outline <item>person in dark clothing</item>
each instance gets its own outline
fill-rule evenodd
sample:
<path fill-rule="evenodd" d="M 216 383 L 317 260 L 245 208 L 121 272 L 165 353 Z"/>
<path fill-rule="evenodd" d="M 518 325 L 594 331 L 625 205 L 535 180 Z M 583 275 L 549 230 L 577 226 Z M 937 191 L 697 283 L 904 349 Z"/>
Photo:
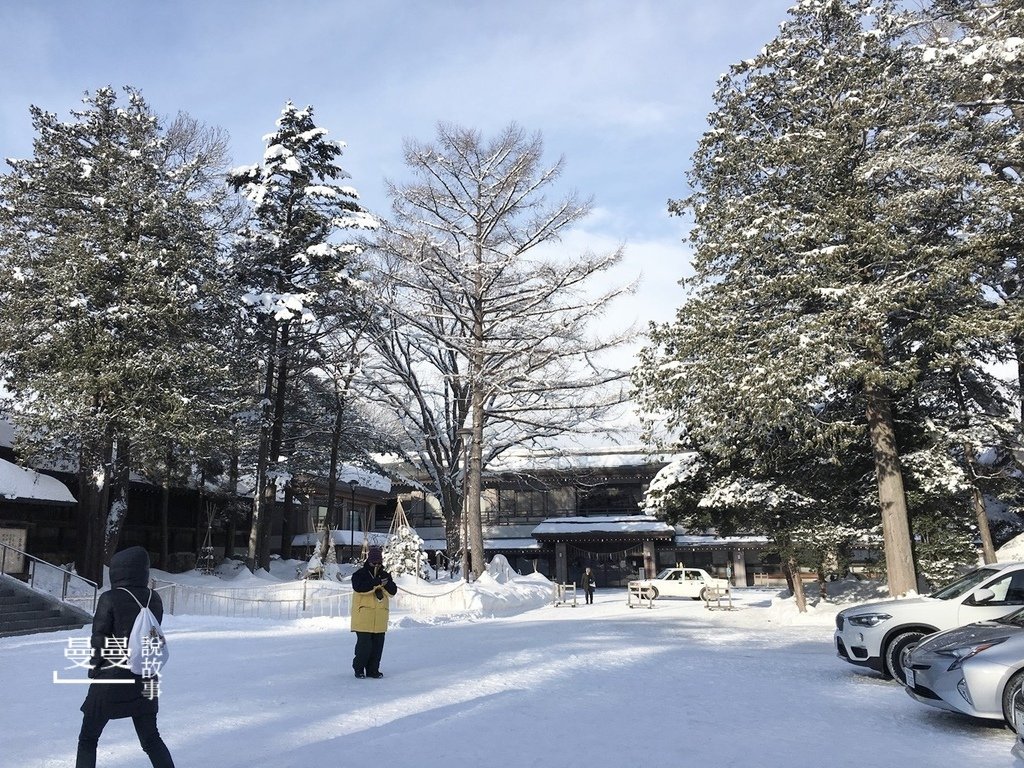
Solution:
<path fill-rule="evenodd" d="M 382 564 L 382 550 L 378 547 L 371 547 L 365 564 L 352 575 L 351 581 L 353 592 L 351 615 L 351 630 L 357 634 L 353 664 L 356 678 L 383 678 L 379 668 L 389 617 L 389 599 L 397 593 L 397 586 Z"/>
<path fill-rule="evenodd" d="M 78 741 L 76 768 L 95 768 L 98 741 L 109 720 L 131 717 L 141 745 L 154 768 L 174 768 L 173 760 L 157 729 L 159 680 L 133 674 L 127 664 L 127 641 L 141 606 L 147 603 L 158 621 L 162 621 L 163 609 L 160 596 L 149 588 L 150 561 L 145 548 L 135 546 L 117 553 L 112 557 L 109 572 L 111 588 L 100 596 L 92 624 L 91 645 L 93 649 L 89 677 L 94 680 L 82 705 L 83 721 Z"/>
<path fill-rule="evenodd" d="M 596 583 L 592 569 L 588 565 L 580 578 L 581 586 L 585 595 L 585 604 L 593 604 L 594 591 L 596 587 Z"/>

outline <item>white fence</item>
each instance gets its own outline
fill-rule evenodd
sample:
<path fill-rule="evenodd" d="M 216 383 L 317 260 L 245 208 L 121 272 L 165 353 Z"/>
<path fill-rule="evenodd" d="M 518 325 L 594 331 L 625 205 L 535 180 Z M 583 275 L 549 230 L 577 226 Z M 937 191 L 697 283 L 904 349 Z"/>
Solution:
<path fill-rule="evenodd" d="M 342 617 L 350 615 L 352 590 L 349 586 L 329 581 L 303 580 L 255 587 L 223 588 L 200 587 L 157 581 L 153 584 L 161 596 L 165 612 L 172 615 L 190 614 L 195 615 L 284 619 L 315 617 Z M 445 615 L 467 610 L 468 598 L 463 581 L 454 585 L 446 584 L 437 586 L 427 585 L 414 592 L 400 588 L 392 603 L 392 612 L 431 616 Z"/>

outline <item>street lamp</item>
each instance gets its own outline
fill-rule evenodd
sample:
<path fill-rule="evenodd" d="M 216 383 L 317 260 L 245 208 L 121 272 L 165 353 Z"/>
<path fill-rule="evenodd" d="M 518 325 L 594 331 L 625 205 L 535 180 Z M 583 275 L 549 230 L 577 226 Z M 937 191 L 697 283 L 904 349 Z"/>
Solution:
<path fill-rule="evenodd" d="M 350 509 L 349 513 L 350 527 L 350 548 L 353 560 L 355 559 L 354 544 L 354 535 L 355 489 L 358 483 L 358 481 L 354 479 L 347 481 L 350 487 Z"/>
<path fill-rule="evenodd" d="M 461 566 L 464 580 L 469 579 L 468 524 L 467 516 L 468 474 L 468 462 L 469 442 L 473 434 L 472 429 L 463 427 L 458 430 L 457 434 L 461 441 L 462 463 L 462 493 L 460 519 L 461 555 Z"/>

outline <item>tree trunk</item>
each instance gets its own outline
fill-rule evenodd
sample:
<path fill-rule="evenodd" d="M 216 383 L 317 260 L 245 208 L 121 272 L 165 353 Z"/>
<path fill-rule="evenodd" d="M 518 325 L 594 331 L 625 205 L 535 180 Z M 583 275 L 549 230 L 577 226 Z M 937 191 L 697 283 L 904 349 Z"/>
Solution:
<path fill-rule="evenodd" d="M 1017 399 L 1018 412 L 1020 416 L 1020 423 L 1024 426 L 1024 338 L 1014 336 L 1013 343 L 1017 372 L 1017 382 L 1018 386 Z M 1019 463 L 1024 464 L 1024 461 Z"/>
<path fill-rule="evenodd" d="M 131 449 L 129 440 L 123 437 L 112 440 L 110 497 L 105 528 L 104 563 L 109 564 L 111 558 L 118 548 L 123 528 L 128 512 L 130 477 Z"/>
<path fill-rule="evenodd" d="M 964 462 L 970 478 L 972 497 L 972 506 L 974 510 L 982 543 L 984 563 L 988 564 L 997 562 L 983 495 L 978 483 L 979 477 L 977 469 L 977 452 L 968 439 L 963 439 Z M 959 375 L 955 380 L 955 388 L 957 404 L 962 414 L 968 415 L 968 409 Z"/>
<path fill-rule="evenodd" d="M 792 590 L 796 605 L 799 613 L 805 613 L 807 609 L 803 581 L 801 577 L 798 563 L 794 555 L 790 555 L 787 560 L 786 565 L 786 569 L 791 576 Z"/>
<path fill-rule="evenodd" d="M 888 397 L 873 384 L 865 383 L 865 392 L 867 399 L 866 413 L 879 493 L 888 582 L 890 594 L 895 597 L 916 590 L 916 579 L 905 493 L 899 456 Z"/>
<path fill-rule="evenodd" d="M 267 485 L 267 457 L 269 453 L 269 437 L 264 417 L 261 422 L 259 446 L 257 456 L 255 479 L 252 500 L 252 512 L 249 535 L 247 559 L 247 565 L 253 572 L 259 567 L 260 557 L 259 546 L 261 539 L 261 531 L 267 513 L 265 507 L 265 489 Z"/>
<path fill-rule="evenodd" d="M 327 492 L 325 522 L 325 534 L 318 547 L 318 553 L 322 563 L 326 563 L 328 547 L 332 545 L 331 538 L 331 527 L 337 527 L 334 517 L 334 511 L 337 493 L 337 471 L 339 460 L 340 444 L 343 427 L 344 410 L 341 406 L 341 400 L 336 388 L 335 395 L 336 412 L 332 428 L 329 463 L 329 471 L 327 481 Z M 354 511 L 350 510 L 349 529 L 353 529 L 352 516 Z"/>
<path fill-rule="evenodd" d="M 281 554 L 282 559 L 286 560 L 290 560 L 292 556 L 292 544 L 291 540 L 292 532 L 292 525 L 291 521 L 293 497 L 294 492 L 292 481 L 290 480 L 285 484 L 284 495 L 284 506 L 282 515 Z"/>
<path fill-rule="evenodd" d="M 274 475 L 267 484 L 264 491 L 265 511 L 260 529 L 258 549 L 259 559 L 259 567 L 269 571 L 270 557 L 270 540 L 272 521 L 272 511 L 276 502 L 277 485 L 280 480 L 280 459 L 283 443 L 285 412 L 287 400 L 286 393 L 288 378 L 290 334 L 290 325 L 286 323 L 282 326 L 280 343 L 278 347 L 277 372 L 274 397 L 268 460 L 268 472 Z"/>
<path fill-rule="evenodd" d="M 106 538 L 105 533 L 109 509 L 112 442 L 109 436 L 105 436 L 101 445 L 85 447 L 80 451 L 78 480 L 79 486 L 79 545 L 76 560 L 76 572 L 103 587 L 103 570 Z"/>
<path fill-rule="evenodd" d="M 169 502 L 172 467 L 174 457 L 173 446 L 169 444 L 166 456 L 164 479 L 161 496 L 160 519 L 160 551 L 159 556 L 160 568 L 166 571 L 169 565 Z"/>
<path fill-rule="evenodd" d="M 441 494 L 441 511 L 444 523 L 446 548 L 446 555 L 450 558 L 459 550 L 459 523 L 463 500 L 463 494 L 453 486 L 450 477 L 446 477 Z"/>
<path fill-rule="evenodd" d="M 78 504 L 76 512 L 77 524 L 77 548 L 75 562 L 76 571 L 79 575 L 103 587 L 103 524 L 106 518 L 106 510 L 104 489 L 96 485 L 95 478 L 102 477 L 102 468 L 89 466 L 83 463 L 80 467 L 78 482 L 79 488 Z"/>
<path fill-rule="evenodd" d="M 470 371 L 470 404 L 472 437 L 470 447 L 468 485 L 468 498 L 465 503 L 467 515 L 467 530 L 472 572 L 477 578 L 484 573 L 484 560 L 481 505 L 483 436 L 485 415 L 483 383 L 484 358 L 483 291 L 483 252 L 479 236 L 475 244 L 475 266 Z"/>
<path fill-rule="evenodd" d="M 277 365 L 277 337 L 278 329 L 276 325 L 271 328 L 271 338 L 266 360 L 266 370 L 260 418 L 260 438 L 258 450 L 252 504 L 252 515 L 248 546 L 247 565 L 253 571 L 261 567 L 262 557 L 260 546 L 263 539 L 262 532 L 268 523 L 264 520 L 268 515 L 265 505 L 265 491 L 267 484 L 268 460 L 270 452 L 270 429 L 269 418 L 271 414 Z"/>
<path fill-rule="evenodd" d="M 485 559 L 483 545 L 481 501 L 482 485 L 482 448 L 484 411 L 481 393 L 474 391 L 474 401 L 479 397 L 479 403 L 474 402 L 473 410 L 474 414 L 473 435 L 470 451 L 469 483 L 467 504 L 468 514 L 468 531 L 472 573 L 479 578 L 485 570 Z"/>
<path fill-rule="evenodd" d="M 785 565 L 793 579 L 793 598 L 797 605 L 797 610 L 803 613 L 807 613 L 807 596 L 804 592 L 804 580 L 800 578 L 800 564 L 795 556 L 790 555 L 790 559 L 787 560 Z"/>
<path fill-rule="evenodd" d="M 989 524 L 984 498 L 974 479 L 972 483 L 972 505 L 974 509 L 982 544 L 984 563 L 989 564 L 997 562 L 997 558 Z"/>
<path fill-rule="evenodd" d="M 161 491 L 160 516 L 160 539 L 159 568 L 166 571 L 169 570 L 169 498 L 170 494 L 169 481 L 165 478 Z"/>
<path fill-rule="evenodd" d="M 229 500 L 226 512 L 227 516 L 225 549 L 224 554 L 225 558 L 232 558 L 234 553 L 236 530 L 236 502 L 238 498 L 238 471 L 239 459 L 237 449 L 233 449 L 229 466 Z"/>

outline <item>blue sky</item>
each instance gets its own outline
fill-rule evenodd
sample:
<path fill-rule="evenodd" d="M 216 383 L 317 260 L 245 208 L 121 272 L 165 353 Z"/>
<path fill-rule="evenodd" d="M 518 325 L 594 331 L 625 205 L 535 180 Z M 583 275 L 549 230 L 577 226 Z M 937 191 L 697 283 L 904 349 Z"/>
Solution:
<path fill-rule="evenodd" d="M 638 295 L 620 305 L 618 322 L 668 320 L 681 297 L 676 282 L 686 271 L 685 221 L 667 216 L 666 200 L 686 194 L 684 173 L 704 127 L 717 77 L 732 63 L 751 56 L 773 37 L 792 0 L 431 0 L 277 0 L 179 0 L 175 3 L 135 0 L 0 0 L 0 26 L 5 32 L 0 54 L 0 157 L 26 157 L 31 151 L 30 103 L 66 117 L 85 91 L 104 85 L 139 87 L 157 113 L 170 116 L 181 110 L 230 132 L 234 165 L 257 162 L 262 156 L 263 141 L 286 100 L 315 107 L 317 122 L 348 145 L 342 162 L 370 210 L 387 215 L 384 179 L 403 180 L 402 139 L 431 140 L 437 120 L 456 122 L 492 134 L 512 120 L 543 135 L 549 158 L 565 157 L 564 183 L 594 200 L 595 213 L 564 240 L 566 247 L 604 249 L 625 243 L 627 257 L 614 279 L 624 282 L 642 274 Z"/>

